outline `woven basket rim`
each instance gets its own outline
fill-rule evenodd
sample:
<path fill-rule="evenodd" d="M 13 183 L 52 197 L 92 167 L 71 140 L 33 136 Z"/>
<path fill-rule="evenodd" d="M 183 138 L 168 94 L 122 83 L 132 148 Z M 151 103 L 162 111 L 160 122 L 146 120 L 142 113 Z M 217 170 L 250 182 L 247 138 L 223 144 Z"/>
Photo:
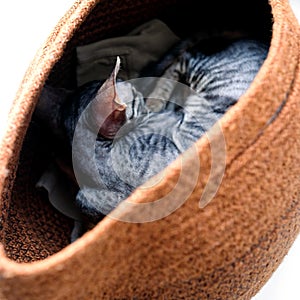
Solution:
<path fill-rule="evenodd" d="M 83 20 L 91 13 L 97 1 L 85 0 L 83 1 L 76 1 L 74 4 L 57 25 L 45 43 L 38 52 L 27 72 L 16 96 L 9 118 L 6 135 L 0 148 L 0 170 L 4 169 L 14 161 L 15 146 L 17 145 L 18 154 L 33 110 L 41 90 L 49 74 L 56 62 L 60 59 L 66 45 L 78 28 Z M 289 16 L 293 16 L 288 0 L 271 0 L 270 3 L 274 20 L 273 29 L 273 35 L 268 56 L 252 84 L 248 90 L 234 107 L 226 113 L 221 120 L 222 129 L 234 132 L 236 130 L 233 124 L 241 115 L 249 105 L 253 105 L 253 99 L 257 99 L 258 92 L 263 84 L 267 85 L 268 77 L 276 72 L 281 67 L 281 63 L 277 58 L 280 53 L 289 53 L 287 48 L 292 47 L 287 43 L 281 41 L 289 38 L 283 30 L 287 26 L 291 27 L 297 23 L 296 19 L 286 18 L 286 11 L 289 11 Z M 18 263 L 8 259 L 1 246 L 0 257 L 0 272 L 1 276 L 8 278 L 20 275 L 24 276 L 41 272 L 54 267 L 58 264 L 63 262 L 72 256 L 81 251 L 86 247 L 92 246 L 94 239 L 113 226 L 116 221 L 106 218 L 82 238 L 53 255 L 43 260 L 30 263 Z M 293 74 L 295 74 L 299 57 L 299 52 L 297 58 L 291 57 L 291 68 L 290 77 L 284 82 L 279 82 L 284 88 L 284 90 L 289 90 L 293 82 Z M 274 90 L 271 95 L 274 96 L 273 107 L 269 110 L 276 111 L 282 102 L 282 98 L 276 99 L 276 91 Z M 199 150 L 208 148 L 208 140 L 202 137 L 197 143 Z M 253 125 L 256 125 L 256 135 L 261 130 L 264 125 L 253 119 Z M 0 193 L 3 193 L 5 186 L 5 175 L 0 178 Z M 233 153 L 229 158 L 228 164 L 233 160 L 237 153 Z M 15 123 L 22 121 L 16 131 Z M 265 124 L 268 120 L 268 116 L 266 113 Z M 253 140 L 248 142 L 252 144 Z M 134 194 L 132 199 L 135 199 Z"/>

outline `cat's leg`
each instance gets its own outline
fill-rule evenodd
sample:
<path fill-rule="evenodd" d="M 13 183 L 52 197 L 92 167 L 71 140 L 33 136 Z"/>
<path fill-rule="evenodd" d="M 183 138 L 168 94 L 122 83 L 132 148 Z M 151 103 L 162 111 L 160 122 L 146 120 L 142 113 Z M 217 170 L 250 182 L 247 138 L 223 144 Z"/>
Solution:
<path fill-rule="evenodd" d="M 126 195 L 120 192 L 112 191 L 104 189 L 97 189 L 86 187 L 79 191 L 76 197 L 76 203 L 80 208 L 83 214 L 90 221 L 95 223 L 101 220 L 105 215 L 109 214 L 112 210 L 116 208 L 119 203 L 125 199 L 126 199 Z"/>
<path fill-rule="evenodd" d="M 184 105 L 184 95 L 181 94 L 184 89 L 185 93 L 187 89 L 181 88 L 179 83 L 185 83 L 184 77 L 185 78 L 187 68 L 190 55 L 189 53 L 185 53 L 176 60 L 164 73 L 157 81 L 154 88 L 151 93 L 147 98 L 146 105 L 150 110 L 155 112 L 159 112 L 165 109 L 173 111 L 179 107 Z"/>
<path fill-rule="evenodd" d="M 80 221 L 74 220 L 74 226 L 72 230 L 70 240 L 72 244 L 74 242 L 83 235 L 86 231 L 86 227 L 82 221 Z"/>

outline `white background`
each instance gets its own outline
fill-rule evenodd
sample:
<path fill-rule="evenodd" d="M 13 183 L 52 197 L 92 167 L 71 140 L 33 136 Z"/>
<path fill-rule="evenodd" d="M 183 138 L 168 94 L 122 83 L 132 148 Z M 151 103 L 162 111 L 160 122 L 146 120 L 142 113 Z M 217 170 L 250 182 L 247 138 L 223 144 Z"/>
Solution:
<path fill-rule="evenodd" d="M 0 97 L 0 140 L 5 130 L 6 117 L 21 80 L 30 62 L 33 58 L 37 50 L 42 44 L 53 28 L 69 7 L 73 4 L 74 0 L 54 0 L 50 1 L 32 0 L 17 0 L 13 1 L 3 0 L 0 4 L 0 38 L 1 42 L 0 49 L 0 84 L 1 90 Z M 257 300 L 300 300 L 300 235 L 283 262 L 268 282 L 259 293 L 252 299 Z M 300 0 L 290 0 L 295 13 L 300 21 Z"/>

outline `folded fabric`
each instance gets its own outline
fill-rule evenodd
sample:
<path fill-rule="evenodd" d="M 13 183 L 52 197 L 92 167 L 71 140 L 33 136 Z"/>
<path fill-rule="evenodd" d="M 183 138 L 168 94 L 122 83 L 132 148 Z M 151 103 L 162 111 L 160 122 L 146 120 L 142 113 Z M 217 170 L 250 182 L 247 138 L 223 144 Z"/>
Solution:
<path fill-rule="evenodd" d="M 161 20 L 155 19 L 138 27 L 132 31 L 126 36 L 111 38 L 87 45 L 77 47 L 77 82 L 78 86 L 83 84 L 92 80 L 104 80 L 110 75 L 111 69 L 115 62 L 117 56 L 121 56 L 122 68 L 119 74 L 119 78 L 126 80 L 138 77 L 141 71 L 148 65 L 156 62 L 173 46 L 180 40 Z"/>
<path fill-rule="evenodd" d="M 50 203 L 59 211 L 63 214 L 72 219 L 79 221 L 83 220 L 79 208 L 75 205 L 74 201 L 76 193 L 76 187 L 67 179 L 65 175 L 57 166 L 54 162 L 51 162 L 40 178 L 36 185 L 37 188 L 45 189 L 47 191 Z"/>

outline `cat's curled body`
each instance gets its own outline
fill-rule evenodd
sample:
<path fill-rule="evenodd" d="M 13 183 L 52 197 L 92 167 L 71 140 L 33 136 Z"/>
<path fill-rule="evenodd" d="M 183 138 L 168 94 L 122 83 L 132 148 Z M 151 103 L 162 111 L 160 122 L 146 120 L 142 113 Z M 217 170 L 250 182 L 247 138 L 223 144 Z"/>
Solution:
<path fill-rule="evenodd" d="M 118 91 L 118 96 L 126 106 L 126 121 L 120 123 L 119 130 L 114 138 L 108 138 L 98 135 L 95 146 L 95 161 L 98 173 L 96 177 L 90 166 L 91 149 L 87 149 L 84 140 L 94 135 L 87 126 L 82 134 L 82 143 L 77 144 L 76 149 L 73 149 L 73 157 L 79 165 L 81 182 L 76 201 L 82 212 L 94 221 L 98 220 L 113 209 L 123 200 L 131 194 L 133 190 L 170 164 L 177 156 L 188 148 L 208 130 L 234 104 L 249 87 L 265 59 L 268 51 L 267 46 L 257 41 L 244 39 L 235 42 L 219 52 L 209 55 L 205 55 L 200 52 L 185 52 L 164 72 L 163 77 L 179 81 L 191 87 L 196 93 L 180 100 L 178 105 L 165 105 L 157 112 L 153 112 L 141 93 L 134 88 L 130 83 L 124 83 Z M 63 124 L 71 145 L 75 129 L 80 116 L 89 103 L 95 98 L 102 83 L 96 81 L 87 84 L 80 88 L 63 108 Z M 171 88 L 157 85 L 157 89 Z"/>

